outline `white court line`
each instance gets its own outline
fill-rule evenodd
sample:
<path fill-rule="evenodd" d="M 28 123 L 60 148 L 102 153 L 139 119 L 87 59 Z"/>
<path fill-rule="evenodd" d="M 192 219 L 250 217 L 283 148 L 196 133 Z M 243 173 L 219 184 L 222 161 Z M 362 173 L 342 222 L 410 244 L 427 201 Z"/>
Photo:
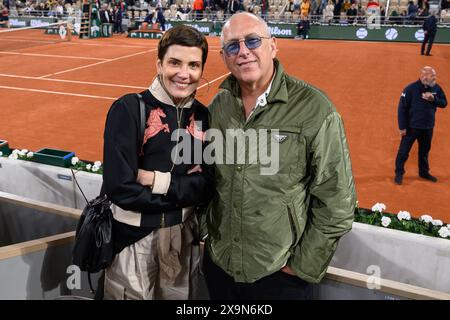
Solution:
<path fill-rule="evenodd" d="M 0 54 L 19 55 L 29 56 L 46 57 L 62 58 L 75 59 L 95 60 L 105 61 L 109 61 L 111 59 L 99 58 L 84 57 L 70 56 L 56 55 L 44 54 L 24 53 L 18 52 L 14 52 L 0 51 Z"/>
<path fill-rule="evenodd" d="M 94 66 L 109 62 L 117 61 L 118 60 L 127 58 L 147 53 L 158 50 L 156 49 L 152 49 L 132 54 L 108 60 L 109 61 L 102 61 L 95 63 L 70 69 L 50 74 L 45 75 L 38 78 L 44 78 L 52 76 L 69 72 Z"/>
<path fill-rule="evenodd" d="M 43 90 L 25 88 L 15 87 L 4 86 L 0 86 L 0 89 L 5 89 L 16 90 L 34 92 L 44 93 L 60 95 L 64 95 L 82 97 L 98 99 L 115 100 L 117 100 L 117 98 L 113 97 L 95 96 L 93 95 L 89 95 L 70 93 L 53 91 Z"/>
<path fill-rule="evenodd" d="M 155 48 L 155 49 L 157 48 L 153 46 L 149 46 L 131 45 L 118 45 L 110 44 L 94 43 L 90 43 L 72 42 L 65 42 L 65 44 L 74 45 L 94 46 L 109 47 L 114 47 L 133 48 L 142 48 L 146 49 L 151 48 Z"/>
<path fill-rule="evenodd" d="M 231 73 L 229 72 L 216 78 L 208 83 L 206 83 L 198 87 L 197 90 L 201 89 L 221 79 L 222 78 L 223 78 L 229 75 Z"/>
<path fill-rule="evenodd" d="M 0 77 L 6 77 L 24 79 L 36 80 L 40 80 L 54 82 L 74 83 L 77 84 L 84 84 L 100 86 L 115 87 L 119 87 L 137 89 L 147 89 L 148 87 L 133 86 L 127 85 L 116 84 L 106 83 L 90 82 L 82 81 L 70 80 L 60 79 L 44 78 L 27 76 L 23 76 L 6 74 L 1 74 L 0 72 Z"/>
<path fill-rule="evenodd" d="M 60 43 L 56 41 L 52 41 L 36 40 L 32 40 L 28 38 L 2 38 L 4 39 L 0 39 L 0 41 L 7 41 L 24 42 L 30 42 L 41 43 L 45 43 L 49 44 Z"/>
<path fill-rule="evenodd" d="M 117 100 L 119 98 L 115 97 L 110 97 L 100 96 L 88 95 L 71 93 L 54 91 L 45 90 L 33 89 L 17 87 L 4 86 L 0 86 L 0 89 L 5 89 L 16 90 L 32 92 L 45 93 L 49 94 L 64 95 L 81 97 L 99 99 L 113 100 Z M 210 85 L 211 84 L 226 76 L 227 76 L 231 73 L 227 73 L 225 74 L 220 76 L 209 82 Z M 207 86 L 209 84 L 208 83 L 198 87 L 197 91 L 198 90 L 201 89 Z M 48 80 L 46 79 L 39 79 L 42 80 Z M 47 79 L 50 80 L 52 79 Z"/>

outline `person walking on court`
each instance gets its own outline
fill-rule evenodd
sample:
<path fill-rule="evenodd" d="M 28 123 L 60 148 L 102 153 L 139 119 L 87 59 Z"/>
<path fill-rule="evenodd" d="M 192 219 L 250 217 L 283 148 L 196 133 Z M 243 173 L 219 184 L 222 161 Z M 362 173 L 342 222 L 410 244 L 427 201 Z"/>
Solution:
<path fill-rule="evenodd" d="M 448 105 L 445 94 L 441 87 L 436 83 L 436 72 L 431 66 L 426 66 L 421 69 L 420 73 L 419 80 L 410 84 L 404 89 L 399 101 L 398 110 L 398 122 L 401 138 L 400 144 L 396 159 L 395 177 L 394 182 L 399 185 L 403 184 L 404 166 L 414 142 L 417 140 L 419 148 L 418 153 L 419 176 L 432 182 L 437 182 L 437 178 L 430 174 L 428 156 L 431 148 L 431 144 L 435 122 L 436 107 L 444 108 Z"/>
<path fill-rule="evenodd" d="M 435 15 L 435 11 L 431 11 L 431 12 L 430 16 L 426 19 L 425 20 L 422 27 L 424 31 L 424 37 L 421 48 L 421 55 L 424 55 L 426 45 L 428 42 L 428 45 L 426 51 L 426 55 L 429 56 L 432 54 L 430 53 L 437 31 L 437 23 L 438 21 Z"/>

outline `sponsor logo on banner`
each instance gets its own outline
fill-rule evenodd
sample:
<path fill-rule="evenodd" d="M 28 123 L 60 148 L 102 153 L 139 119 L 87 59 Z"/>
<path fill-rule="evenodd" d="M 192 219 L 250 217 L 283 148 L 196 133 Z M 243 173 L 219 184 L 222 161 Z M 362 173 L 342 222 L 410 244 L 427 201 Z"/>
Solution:
<path fill-rule="evenodd" d="M 27 22 L 22 20 L 16 19 L 9 19 L 9 25 L 13 27 L 25 27 L 27 26 Z"/>
<path fill-rule="evenodd" d="M 192 27 L 196 29 L 200 32 L 205 33 L 210 33 L 210 27 L 208 26 L 204 26 L 196 24 L 185 24 Z"/>
<path fill-rule="evenodd" d="M 274 36 L 282 36 L 289 37 L 293 36 L 292 31 L 293 30 L 289 28 L 285 28 L 281 27 L 281 28 L 277 26 L 269 26 L 271 33 Z"/>
<path fill-rule="evenodd" d="M 420 29 L 416 31 L 415 34 L 415 39 L 419 41 L 423 41 L 425 36 L 424 31 L 423 29 Z"/>
<path fill-rule="evenodd" d="M 398 31 L 394 28 L 390 28 L 386 30 L 385 35 L 386 39 L 389 40 L 395 40 L 398 36 Z"/>
<path fill-rule="evenodd" d="M 45 21 L 38 19 L 31 19 L 30 22 L 30 26 L 35 27 L 43 26 L 47 26 L 51 24 L 47 21 Z"/>
<path fill-rule="evenodd" d="M 367 37 L 368 33 L 367 29 L 365 28 L 359 28 L 356 32 L 356 37 L 359 39 L 365 39 Z"/>

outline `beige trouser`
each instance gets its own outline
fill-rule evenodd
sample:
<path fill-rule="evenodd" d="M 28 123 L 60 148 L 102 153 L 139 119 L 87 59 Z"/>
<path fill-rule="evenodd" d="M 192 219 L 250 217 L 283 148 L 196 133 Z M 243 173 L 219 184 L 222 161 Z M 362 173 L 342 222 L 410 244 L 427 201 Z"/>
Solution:
<path fill-rule="evenodd" d="M 198 243 L 192 244 L 198 230 L 196 218 L 194 214 L 183 223 L 170 227 L 158 229 L 139 241 L 125 248 L 115 257 L 111 266 L 105 270 L 104 299 L 127 299 L 138 300 L 147 299 L 152 300 L 169 299 L 178 300 L 195 298 L 197 294 L 200 255 Z"/>

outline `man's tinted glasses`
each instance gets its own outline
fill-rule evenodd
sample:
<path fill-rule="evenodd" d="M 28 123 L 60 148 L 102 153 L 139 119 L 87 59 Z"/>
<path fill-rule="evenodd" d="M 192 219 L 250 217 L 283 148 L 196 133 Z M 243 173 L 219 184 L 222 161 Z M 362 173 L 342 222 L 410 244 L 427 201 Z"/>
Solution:
<path fill-rule="evenodd" d="M 270 37 L 263 37 L 256 35 L 250 35 L 246 37 L 244 38 L 246 39 L 234 40 L 229 42 L 222 47 L 223 51 L 229 56 L 237 55 L 239 53 L 240 47 L 240 42 L 244 42 L 246 46 L 249 50 L 252 50 L 257 48 L 261 46 L 262 42 L 262 39 L 270 39 Z"/>

